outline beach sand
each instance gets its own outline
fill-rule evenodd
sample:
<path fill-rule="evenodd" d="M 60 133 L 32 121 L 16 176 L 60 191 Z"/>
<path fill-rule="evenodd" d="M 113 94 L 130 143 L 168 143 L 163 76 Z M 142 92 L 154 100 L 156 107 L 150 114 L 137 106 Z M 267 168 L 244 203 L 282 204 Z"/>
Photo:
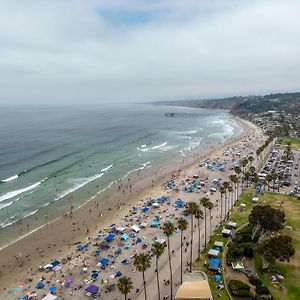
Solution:
<path fill-rule="evenodd" d="M 0 291 L 16 285 L 16 283 L 24 282 L 24 278 L 39 266 L 50 262 L 55 258 L 61 259 L 67 256 L 72 251 L 74 251 L 74 243 L 81 241 L 85 241 L 87 236 L 95 236 L 101 229 L 105 228 L 114 223 L 118 223 L 128 212 L 131 207 L 140 203 L 141 199 L 145 200 L 148 196 L 153 198 L 167 194 L 162 184 L 170 178 L 170 174 L 181 168 L 181 175 L 193 174 L 200 161 L 213 156 L 217 157 L 221 155 L 225 148 L 238 144 L 247 136 L 251 135 L 256 136 L 262 136 L 261 131 L 251 123 L 239 120 L 245 129 L 241 135 L 217 145 L 206 153 L 202 155 L 194 154 L 189 157 L 184 158 L 186 166 L 183 168 L 181 163 L 175 163 L 171 166 L 165 167 L 158 172 L 154 172 L 150 169 L 140 170 L 130 175 L 129 177 L 115 183 L 106 191 L 100 194 L 81 207 L 73 210 L 67 216 L 63 216 L 48 224 L 5 248 L 0 251 Z M 257 142 L 252 139 L 253 143 Z"/>

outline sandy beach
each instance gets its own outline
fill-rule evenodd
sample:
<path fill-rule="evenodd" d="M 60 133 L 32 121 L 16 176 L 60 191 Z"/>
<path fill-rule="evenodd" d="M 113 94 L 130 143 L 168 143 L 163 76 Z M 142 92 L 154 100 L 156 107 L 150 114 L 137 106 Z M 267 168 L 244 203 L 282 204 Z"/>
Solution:
<path fill-rule="evenodd" d="M 112 255 L 118 246 L 117 242 L 106 254 L 102 252 L 99 257 L 95 257 L 88 253 L 76 252 L 75 243 L 89 243 L 91 250 L 97 236 L 101 233 L 102 238 L 109 233 L 106 229 L 112 224 L 122 226 L 127 224 L 126 220 L 133 207 L 142 208 L 145 201 L 163 196 L 167 196 L 171 199 L 169 203 L 163 203 L 159 209 L 162 223 L 168 219 L 174 220 L 181 215 L 182 209 L 174 210 L 174 203 L 179 198 L 189 201 L 198 201 L 202 194 L 192 193 L 187 193 L 183 191 L 166 190 L 165 185 L 172 175 L 179 187 L 189 177 L 198 174 L 209 182 L 214 176 L 226 180 L 233 171 L 226 168 L 224 172 L 217 172 L 213 174 L 199 167 L 199 163 L 207 159 L 225 159 L 224 154 L 225 149 L 231 149 L 244 146 L 239 151 L 246 154 L 253 148 L 255 157 L 255 151 L 265 138 L 260 130 L 252 124 L 245 121 L 239 121 L 244 126 L 244 132 L 239 136 L 226 141 L 205 153 L 195 152 L 185 158 L 182 163 L 175 163 L 171 166 L 165 167 L 158 172 L 154 172 L 150 169 L 138 170 L 122 180 L 115 183 L 106 191 L 92 198 L 88 203 L 77 209 L 71 209 L 70 213 L 61 217 L 6 247 L 0 251 L 0 290 L 4 295 L 7 290 L 19 286 L 23 294 L 35 289 L 36 284 L 44 274 L 36 270 L 55 259 L 62 260 L 68 257 L 67 268 L 64 268 L 65 272 L 77 280 L 81 277 L 86 279 L 86 275 L 82 273 L 82 267 L 85 263 L 89 270 L 95 268 L 96 262 L 105 255 Z M 84 290 L 60 289 L 60 295 L 58 299 L 83 299 Z M 217 192 L 210 196 L 215 205 L 213 212 L 213 227 L 217 226 L 220 221 L 218 217 L 218 201 L 219 193 Z M 157 229 L 149 226 L 142 230 L 143 241 L 151 243 L 151 236 L 156 235 Z M 112 264 L 116 268 L 110 268 L 111 272 L 101 271 L 101 283 L 105 283 L 111 273 L 120 269 L 117 262 Z M 61 281 L 62 277 L 50 273 L 46 281 Z M 116 291 L 106 295 L 105 299 L 122 299 Z M 128 268 L 122 267 L 123 275 L 131 276 L 132 266 Z M 117 261 L 129 256 L 129 252 L 120 254 Z M 37 299 L 41 299 L 41 295 L 47 294 L 47 290 L 40 290 Z M 150 211 L 148 217 L 143 220 L 148 223 L 154 213 Z M 131 299 L 138 299 L 140 294 L 136 293 Z M 132 247 L 131 254 L 139 249 Z M 139 278 L 138 288 L 142 284 Z M 156 299 L 154 291 L 153 297 L 148 299 Z M 24 280 L 29 277 L 31 281 Z M 157 234 L 157 238 L 162 236 Z M 178 270 L 178 266 L 173 269 Z M 133 275 L 138 278 L 138 274 Z M 150 285 L 152 280 L 148 280 Z"/>

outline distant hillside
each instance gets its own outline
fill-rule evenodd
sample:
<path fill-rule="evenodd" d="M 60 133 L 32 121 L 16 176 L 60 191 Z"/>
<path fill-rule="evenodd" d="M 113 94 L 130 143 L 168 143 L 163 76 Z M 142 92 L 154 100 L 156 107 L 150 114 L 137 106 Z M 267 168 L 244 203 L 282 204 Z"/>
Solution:
<path fill-rule="evenodd" d="M 293 115 L 300 115 L 300 92 L 295 93 L 284 93 L 272 94 L 261 96 L 245 96 L 247 97 L 239 96 L 220 99 L 200 100 L 192 100 L 170 101 L 155 103 L 161 105 L 180 106 L 201 108 L 218 109 L 227 109 L 231 111 L 231 113 L 243 116 L 253 113 L 259 113 L 274 110 L 282 112 L 289 113 Z"/>

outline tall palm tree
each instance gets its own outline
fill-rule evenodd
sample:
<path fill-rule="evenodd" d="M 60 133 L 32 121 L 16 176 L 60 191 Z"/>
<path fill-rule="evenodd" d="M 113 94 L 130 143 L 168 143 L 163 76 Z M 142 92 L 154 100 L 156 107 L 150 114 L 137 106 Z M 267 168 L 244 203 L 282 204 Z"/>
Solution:
<path fill-rule="evenodd" d="M 171 259 L 170 242 L 170 238 L 173 234 L 175 230 L 175 228 L 172 222 L 168 221 L 163 224 L 163 232 L 166 236 L 167 237 L 168 253 L 169 264 L 170 274 L 170 284 L 171 300 L 173 299 L 173 279 L 172 268 Z"/>
<path fill-rule="evenodd" d="M 247 158 L 244 158 L 242 161 L 243 172 L 247 171 L 246 170 L 246 166 L 248 165 L 249 161 Z"/>
<path fill-rule="evenodd" d="M 272 180 L 272 175 L 270 174 L 269 173 L 266 177 L 266 181 L 268 182 L 267 186 L 268 184 L 268 192 L 270 189 L 270 183 Z"/>
<path fill-rule="evenodd" d="M 130 277 L 123 276 L 119 278 L 117 285 L 118 289 L 123 296 L 124 294 L 124 299 L 127 300 L 127 296 L 131 291 L 133 288 L 133 283 Z"/>
<path fill-rule="evenodd" d="M 187 229 L 188 225 L 188 222 L 183 218 L 179 218 L 178 223 L 178 225 L 177 226 L 181 233 L 181 241 L 180 245 L 181 249 L 181 284 L 183 280 L 182 276 L 183 278 L 182 266 L 183 268 L 183 232 Z"/>
<path fill-rule="evenodd" d="M 225 181 L 224 180 L 222 187 L 223 185 L 224 190 L 225 200 L 225 211 L 224 215 L 226 216 L 228 211 L 227 206 L 228 199 L 227 190 L 230 185 L 229 182 Z"/>
<path fill-rule="evenodd" d="M 144 290 L 145 300 L 147 300 L 146 284 L 145 279 L 145 271 L 149 268 L 151 267 L 151 260 L 148 254 L 142 253 L 138 254 L 137 254 L 134 259 L 134 265 L 139 272 L 142 272 L 143 282 Z"/>
<path fill-rule="evenodd" d="M 161 299 L 160 294 L 159 275 L 159 271 L 158 264 L 159 257 L 164 253 L 165 249 L 165 245 L 159 242 L 155 242 L 154 244 L 153 242 L 151 249 L 153 254 L 155 255 L 156 259 L 156 274 L 157 278 L 158 294 L 158 300 L 160 300 Z"/>
<path fill-rule="evenodd" d="M 198 226 L 198 259 L 200 258 L 201 248 L 201 237 L 200 220 L 204 219 L 203 218 L 203 214 L 204 215 L 203 211 L 199 208 L 196 212 L 195 215 L 196 220 L 197 218 Z"/>
<path fill-rule="evenodd" d="M 282 185 L 282 182 L 284 178 L 284 172 L 280 171 L 282 172 L 279 172 L 278 177 L 279 182 L 278 187 L 278 192 L 281 191 L 279 190 Z"/>
<path fill-rule="evenodd" d="M 191 236 L 190 259 L 190 272 L 192 272 L 193 253 L 193 237 L 194 229 L 193 218 L 199 208 L 199 206 L 194 202 L 189 202 L 188 205 L 188 210 L 190 214 L 191 218 Z"/>
<path fill-rule="evenodd" d="M 239 185 L 240 177 L 239 176 L 241 172 L 241 168 L 237 166 L 237 167 L 234 168 L 235 172 L 237 176 L 237 197 L 239 194 Z"/>
<path fill-rule="evenodd" d="M 214 204 L 210 201 L 207 206 L 208 210 L 209 210 L 210 218 L 210 238 L 212 235 L 212 217 L 211 213 L 212 209 L 214 206 Z"/>
<path fill-rule="evenodd" d="M 254 160 L 254 157 L 252 156 L 248 156 L 248 160 L 250 164 L 251 165 Z"/>
<path fill-rule="evenodd" d="M 223 195 L 225 194 L 225 190 L 224 186 L 221 186 L 219 190 L 221 196 L 220 200 L 221 198 L 220 203 L 221 201 L 220 205 L 221 203 L 220 208 L 220 223 L 222 223 L 223 219 L 222 213 L 223 209 Z"/>
<path fill-rule="evenodd" d="M 228 189 L 229 196 L 230 202 L 229 200 L 230 204 L 229 210 L 232 208 L 233 204 L 233 189 L 232 185 L 229 185 L 227 191 Z"/>
<path fill-rule="evenodd" d="M 230 175 L 230 180 L 234 185 L 235 192 L 234 195 L 235 193 L 235 198 L 234 203 L 237 199 L 237 185 L 238 179 L 236 175 Z"/>
<path fill-rule="evenodd" d="M 200 202 L 203 207 L 204 207 L 204 211 L 205 227 L 205 236 L 204 247 L 206 247 L 207 239 L 207 209 L 209 204 L 208 203 L 210 202 L 209 198 L 205 197 L 203 197 L 204 198 L 201 198 Z"/>

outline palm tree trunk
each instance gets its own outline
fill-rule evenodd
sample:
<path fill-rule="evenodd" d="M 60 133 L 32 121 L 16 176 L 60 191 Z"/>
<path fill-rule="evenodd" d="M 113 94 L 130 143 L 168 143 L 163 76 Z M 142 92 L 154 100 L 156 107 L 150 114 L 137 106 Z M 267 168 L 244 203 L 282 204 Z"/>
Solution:
<path fill-rule="evenodd" d="M 207 217 L 206 208 L 204 209 L 205 221 L 205 238 L 204 247 L 206 248 L 207 234 Z"/>
<path fill-rule="evenodd" d="M 211 213 L 211 209 L 209 210 L 210 216 L 210 239 L 212 236 L 212 222 L 211 219 L 212 221 Z"/>
<path fill-rule="evenodd" d="M 191 241 L 190 256 L 190 272 L 192 272 L 192 268 L 193 254 L 193 228 L 194 230 L 193 223 L 193 216 L 191 213 Z"/>
<path fill-rule="evenodd" d="M 125 293 L 125 300 L 127 300 L 127 295 Z"/>
<path fill-rule="evenodd" d="M 145 280 L 145 276 L 144 271 L 142 272 L 143 280 L 144 290 L 145 300 L 147 300 L 146 284 Z"/>
<path fill-rule="evenodd" d="M 168 247 L 168 255 L 169 261 L 170 277 L 170 284 L 171 300 L 173 299 L 173 278 L 172 271 L 171 258 L 170 247 L 170 243 L 169 236 L 167 237 Z"/>
<path fill-rule="evenodd" d="M 200 219 L 198 219 L 198 259 L 200 258 L 201 248 L 201 243 L 200 228 Z"/>
<path fill-rule="evenodd" d="M 158 262 L 158 258 L 156 255 L 156 272 L 157 280 L 158 294 L 158 300 L 160 300 L 160 290 L 159 277 Z"/>
<path fill-rule="evenodd" d="M 220 214 L 220 223 L 222 223 L 222 217 L 223 203 L 223 196 L 221 193 L 221 202 L 220 211 L 221 209 Z"/>
<path fill-rule="evenodd" d="M 182 250 L 183 246 L 183 232 L 181 229 L 181 245 L 180 243 L 181 251 L 181 285 L 183 281 L 182 267 L 183 261 L 183 248 Z"/>

